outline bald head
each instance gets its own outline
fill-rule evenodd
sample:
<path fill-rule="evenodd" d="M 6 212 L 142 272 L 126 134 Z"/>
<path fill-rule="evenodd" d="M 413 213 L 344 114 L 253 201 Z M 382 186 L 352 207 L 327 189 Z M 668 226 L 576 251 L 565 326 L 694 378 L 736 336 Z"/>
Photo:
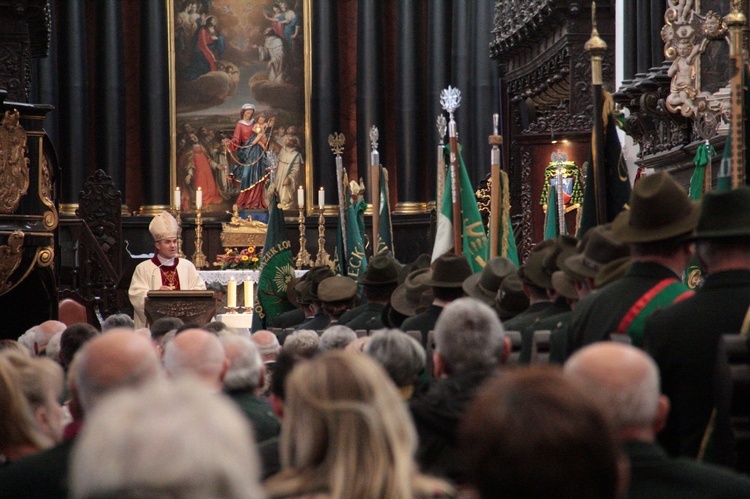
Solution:
<path fill-rule="evenodd" d="M 67 326 L 62 322 L 54 320 L 50 320 L 42 323 L 34 328 L 34 350 L 36 355 L 41 355 L 45 352 L 49 342 L 55 334 L 60 333 L 65 330 Z"/>
<path fill-rule="evenodd" d="M 665 418 L 668 405 L 665 398 L 660 396 L 660 385 L 658 368 L 653 360 L 641 350 L 627 344 L 616 342 L 599 342 L 580 350 L 571 357 L 564 366 L 565 376 L 581 387 L 585 392 L 590 394 L 602 404 L 611 417 L 616 427 L 622 431 L 632 429 L 647 430 L 649 434 L 663 423 L 660 419 Z"/>
<path fill-rule="evenodd" d="M 166 347 L 164 358 L 164 363 L 167 373 L 174 378 L 186 375 L 195 376 L 205 381 L 208 385 L 217 389 L 221 389 L 223 379 L 228 363 L 225 359 L 224 349 L 217 336 L 200 329 L 188 329 L 179 333 Z"/>
<path fill-rule="evenodd" d="M 77 358 L 78 367 L 75 374 L 75 379 L 80 400 L 85 412 L 90 411 L 102 395 L 122 387 L 136 387 L 159 377 L 162 373 L 158 357 L 150 341 L 130 330 L 115 329 L 94 338 L 83 346 Z"/>
<path fill-rule="evenodd" d="M 252 341 L 256 344 L 264 362 L 275 361 L 281 349 L 280 344 L 276 335 L 270 331 L 266 330 L 260 330 L 251 335 Z"/>

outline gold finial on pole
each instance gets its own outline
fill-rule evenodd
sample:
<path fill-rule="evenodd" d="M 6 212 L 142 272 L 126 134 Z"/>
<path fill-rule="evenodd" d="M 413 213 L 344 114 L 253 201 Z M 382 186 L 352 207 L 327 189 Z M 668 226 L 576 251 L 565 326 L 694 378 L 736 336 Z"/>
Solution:
<path fill-rule="evenodd" d="M 745 135 L 744 84 L 744 63 L 742 59 L 743 35 L 747 19 L 743 12 L 743 0 L 731 0 L 731 12 L 723 19 L 730 32 L 730 57 L 734 65 L 731 81 L 732 98 L 731 103 L 731 117 L 730 121 L 731 147 L 732 188 L 736 188 L 746 183 L 745 146 L 744 141 Z"/>

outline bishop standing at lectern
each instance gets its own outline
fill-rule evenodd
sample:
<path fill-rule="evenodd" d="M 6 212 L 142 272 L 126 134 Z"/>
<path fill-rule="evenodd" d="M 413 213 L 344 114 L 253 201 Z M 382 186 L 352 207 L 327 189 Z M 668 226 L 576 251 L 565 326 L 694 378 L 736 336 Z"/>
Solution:
<path fill-rule="evenodd" d="M 178 224 L 174 217 L 164 210 L 151 221 L 149 229 L 155 241 L 156 252 L 152 258 L 139 264 L 134 271 L 129 290 L 129 297 L 135 313 L 135 324 L 136 328 L 147 326 L 144 308 L 145 299 L 149 290 L 205 290 L 206 286 L 192 262 L 185 259 L 177 258 L 177 242 Z"/>

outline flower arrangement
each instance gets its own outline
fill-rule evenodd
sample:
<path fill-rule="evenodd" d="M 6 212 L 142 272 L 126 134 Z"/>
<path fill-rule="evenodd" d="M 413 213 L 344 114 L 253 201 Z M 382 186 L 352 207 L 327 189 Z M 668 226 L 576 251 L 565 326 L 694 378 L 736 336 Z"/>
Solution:
<path fill-rule="evenodd" d="M 254 270 L 259 268 L 260 264 L 260 254 L 256 252 L 255 247 L 252 246 L 238 250 L 237 248 L 227 249 L 225 253 L 217 255 L 216 261 L 212 265 L 218 267 L 222 270 L 232 269 L 243 270 Z"/>

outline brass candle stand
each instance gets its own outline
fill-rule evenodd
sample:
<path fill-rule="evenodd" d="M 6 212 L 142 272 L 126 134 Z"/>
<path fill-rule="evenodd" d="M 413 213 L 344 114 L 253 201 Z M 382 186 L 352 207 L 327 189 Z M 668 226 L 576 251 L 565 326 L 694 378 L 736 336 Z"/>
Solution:
<path fill-rule="evenodd" d="M 176 241 L 177 245 L 177 257 L 185 259 L 185 255 L 182 249 L 183 240 L 181 236 L 182 232 L 182 226 L 181 222 L 180 209 L 178 205 L 174 210 L 175 212 L 175 217 L 177 222 L 178 228 Z"/>
<path fill-rule="evenodd" d="M 296 265 L 297 269 L 302 269 L 303 266 L 311 266 L 312 262 L 311 256 L 306 249 L 305 220 L 304 212 L 304 208 L 301 208 L 299 212 L 299 226 L 300 236 L 299 240 L 300 246 L 300 250 L 297 256 Z"/>
<path fill-rule="evenodd" d="M 202 210 L 199 208 L 196 209 L 196 226 L 195 231 L 196 235 L 195 242 L 195 251 L 192 258 L 194 264 L 196 268 L 204 268 L 208 266 L 206 260 L 206 258 L 202 251 L 202 247 L 203 243 L 202 238 Z"/>
<path fill-rule="evenodd" d="M 324 246 L 325 244 L 325 218 L 323 213 L 323 209 L 321 207 L 318 222 L 318 252 L 317 257 L 315 261 L 315 266 L 331 266 L 331 260 L 329 255 L 326 251 Z"/>

